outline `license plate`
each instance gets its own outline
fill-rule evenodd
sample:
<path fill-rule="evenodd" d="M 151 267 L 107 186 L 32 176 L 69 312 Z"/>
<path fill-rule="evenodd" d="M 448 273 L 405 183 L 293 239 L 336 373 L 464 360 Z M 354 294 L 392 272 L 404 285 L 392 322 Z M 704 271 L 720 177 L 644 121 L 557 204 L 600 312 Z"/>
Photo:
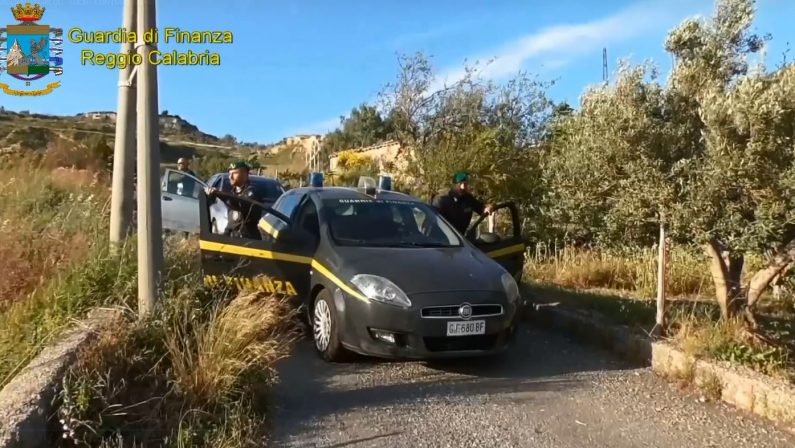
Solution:
<path fill-rule="evenodd" d="M 447 336 L 481 335 L 485 333 L 485 320 L 478 320 L 476 321 L 456 321 L 447 323 Z"/>

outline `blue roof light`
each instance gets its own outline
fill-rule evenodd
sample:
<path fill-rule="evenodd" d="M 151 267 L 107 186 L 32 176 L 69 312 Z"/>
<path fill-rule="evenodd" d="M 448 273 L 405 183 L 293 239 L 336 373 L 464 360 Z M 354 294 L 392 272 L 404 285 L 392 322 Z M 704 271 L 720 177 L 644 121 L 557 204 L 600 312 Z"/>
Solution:
<path fill-rule="evenodd" d="M 384 191 L 391 191 L 392 189 L 392 180 L 390 176 L 380 176 L 379 179 L 378 186 L 379 190 Z"/>
<path fill-rule="evenodd" d="M 309 174 L 309 185 L 313 187 L 323 187 L 324 180 L 323 175 L 323 173 L 319 172 L 313 172 Z"/>

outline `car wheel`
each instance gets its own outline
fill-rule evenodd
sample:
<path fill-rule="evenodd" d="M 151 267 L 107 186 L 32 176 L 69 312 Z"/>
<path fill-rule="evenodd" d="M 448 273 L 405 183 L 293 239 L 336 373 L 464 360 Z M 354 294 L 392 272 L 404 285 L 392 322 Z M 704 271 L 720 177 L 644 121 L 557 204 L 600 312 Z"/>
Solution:
<path fill-rule="evenodd" d="M 327 290 L 322 290 L 318 294 L 315 300 L 313 309 L 312 324 L 314 343 L 316 349 L 319 354 L 324 360 L 332 362 L 341 361 L 344 357 L 346 353 L 339 340 L 339 331 L 338 320 L 336 314 L 336 310 L 330 295 Z"/>

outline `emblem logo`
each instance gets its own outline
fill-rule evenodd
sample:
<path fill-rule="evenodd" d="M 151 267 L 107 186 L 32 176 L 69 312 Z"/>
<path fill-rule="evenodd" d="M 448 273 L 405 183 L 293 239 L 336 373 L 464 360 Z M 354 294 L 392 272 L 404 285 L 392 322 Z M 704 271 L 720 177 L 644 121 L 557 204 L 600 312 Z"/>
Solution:
<path fill-rule="evenodd" d="M 466 303 L 459 307 L 458 312 L 459 315 L 462 319 L 467 320 L 472 317 L 472 306 Z"/>
<path fill-rule="evenodd" d="M 54 89 L 60 86 L 60 81 L 48 83 L 45 87 L 37 89 L 16 89 L 16 85 L 27 87 L 51 73 L 56 77 L 63 73 L 63 60 L 62 56 L 63 42 L 63 30 L 59 28 L 51 28 L 47 25 L 37 23 L 43 16 L 45 9 L 38 4 L 32 5 L 28 1 L 24 6 L 20 3 L 11 8 L 12 14 L 19 23 L 0 28 L 0 90 L 7 94 L 21 96 L 38 96 L 48 94 Z M 11 79 L 2 76 L 3 72 L 7 72 Z M 7 79 L 14 84 L 13 86 L 3 81 Z"/>

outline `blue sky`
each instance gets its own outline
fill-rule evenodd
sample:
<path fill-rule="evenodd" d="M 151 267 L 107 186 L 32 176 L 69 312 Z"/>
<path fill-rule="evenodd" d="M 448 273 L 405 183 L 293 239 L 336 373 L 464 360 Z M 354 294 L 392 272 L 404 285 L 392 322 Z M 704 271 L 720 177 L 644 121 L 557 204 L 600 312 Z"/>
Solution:
<path fill-rule="evenodd" d="M 158 72 L 160 84 L 159 106 L 198 125 L 201 129 L 220 136 L 229 133 L 244 141 L 272 142 L 297 133 L 322 133 L 335 127 L 340 117 L 361 102 L 373 99 L 384 84 L 393 80 L 397 72 L 397 54 L 423 51 L 430 56 L 442 79 L 454 80 L 465 61 L 496 59 L 483 74 L 500 81 L 523 69 L 557 83 L 549 92 L 554 99 L 576 103 L 585 86 L 602 81 L 602 48 L 607 46 L 609 67 L 612 72 L 619 57 L 637 63 L 652 58 L 666 74 L 671 58 L 662 50 L 666 32 L 688 16 L 712 13 L 713 0 L 600 0 L 521 1 L 517 0 L 335 0 L 262 1 L 258 0 L 158 0 L 158 27 L 175 26 L 185 30 L 228 30 L 234 32 L 234 44 L 179 46 L 181 50 L 214 51 L 221 55 L 220 67 L 161 67 Z M 93 45 L 66 43 L 64 50 L 64 71 L 59 88 L 43 97 L 15 97 L 0 93 L 0 104 L 8 109 L 57 114 L 71 114 L 91 110 L 116 110 L 117 70 L 80 65 L 79 53 L 84 47 L 103 52 L 118 52 L 117 44 Z M 66 29 L 77 26 L 87 30 L 112 30 L 121 25 L 122 0 L 40 0 L 47 10 L 41 22 Z M 795 0 L 759 0 L 755 30 L 774 35 L 766 56 L 769 64 L 779 63 L 788 41 L 795 45 Z M 18 1 L 0 0 L 0 23 L 15 23 L 8 8 Z M 175 45 L 160 45 L 162 51 L 174 50 Z M 0 82 L 8 82 L 8 74 L 2 74 Z"/>

